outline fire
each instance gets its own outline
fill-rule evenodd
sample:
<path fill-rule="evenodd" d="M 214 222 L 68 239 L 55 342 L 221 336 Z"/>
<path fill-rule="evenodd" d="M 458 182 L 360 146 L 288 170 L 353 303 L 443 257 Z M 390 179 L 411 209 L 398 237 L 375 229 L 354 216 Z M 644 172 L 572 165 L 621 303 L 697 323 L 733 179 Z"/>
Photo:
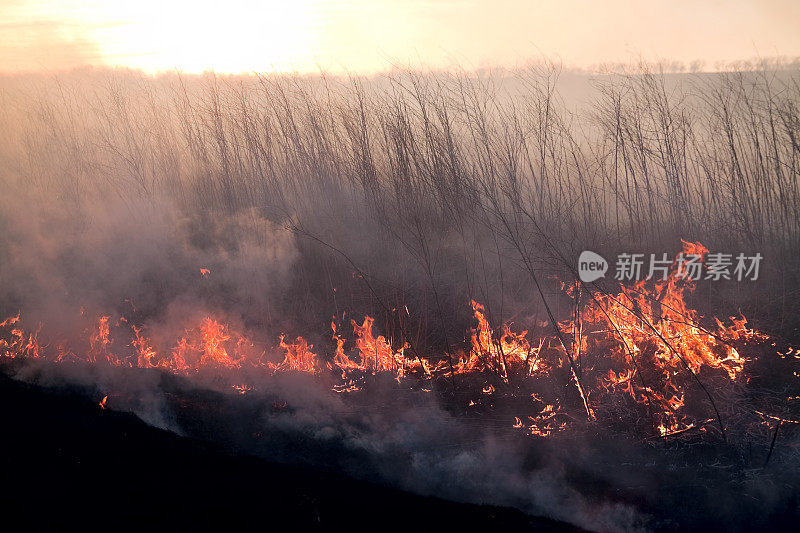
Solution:
<path fill-rule="evenodd" d="M 106 410 L 107 409 L 107 405 L 108 395 L 104 396 L 98 404 L 99 406 L 102 410 Z"/>
<path fill-rule="evenodd" d="M 110 316 L 101 316 L 98 320 L 98 324 L 96 330 L 89 335 L 89 340 L 90 347 L 87 354 L 87 359 L 91 362 L 100 362 L 98 361 L 110 362 L 111 355 L 108 352 L 108 346 L 111 342 L 109 335 L 110 332 L 109 323 Z"/>
<path fill-rule="evenodd" d="M 154 367 L 180 374 L 191 374 L 205 368 L 218 370 L 240 368 L 247 354 L 247 349 L 251 344 L 247 338 L 231 330 L 230 326 L 210 317 L 204 317 L 197 327 L 185 330 L 167 357 L 160 357 L 148 338 L 143 336 L 134 328 L 136 335 L 134 345 L 138 349 L 139 366 Z"/>
<path fill-rule="evenodd" d="M 349 372 L 356 371 L 375 374 L 385 372 L 393 372 L 398 380 L 411 373 L 430 375 L 432 370 L 428 360 L 420 357 L 408 358 L 405 353 L 411 346 L 406 342 L 396 351 L 383 335 L 374 336 L 372 332 L 374 321 L 373 317 L 365 316 L 362 325 L 352 319 L 351 322 L 356 338 L 355 342 L 357 358 L 350 357 L 345 353 L 344 346 L 345 340 L 338 334 L 335 322 L 330 323 L 333 331 L 333 339 L 337 344 L 332 362 L 329 367 L 336 368 L 341 372 L 342 378 L 346 379 Z"/>
<path fill-rule="evenodd" d="M 333 365 L 339 368 L 342 372 L 342 379 L 346 378 L 347 371 L 361 369 L 363 370 L 362 365 L 354 361 L 347 356 L 344 351 L 344 339 L 338 334 L 335 322 L 331 322 L 331 327 L 333 331 L 333 339 L 337 344 L 333 361 Z"/>
<path fill-rule="evenodd" d="M 41 327 L 41 323 L 37 330 L 31 333 L 27 333 L 21 328 L 15 325 L 19 323 L 20 315 L 18 315 L 6 319 L 0 323 L 0 328 L 10 328 L 10 340 L 0 339 L 0 352 L 4 357 L 11 358 L 19 357 L 24 358 L 40 358 L 41 347 L 38 338 Z"/>
<path fill-rule="evenodd" d="M 155 351 L 152 347 L 149 339 L 142 334 L 142 328 L 131 326 L 135 336 L 135 338 L 132 343 L 136 350 L 137 354 L 137 363 L 140 368 L 150 368 L 155 366 L 154 361 L 157 355 Z"/>
<path fill-rule="evenodd" d="M 236 367 L 239 363 L 231 359 L 223 343 L 231 339 L 227 326 L 211 318 L 204 318 L 200 326 L 200 333 L 202 341 L 201 348 L 202 353 L 200 362 L 201 366 L 212 364 L 228 367 Z"/>
<path fill-rule="evenodd" d="M 279 370 L 291 370 L 313 374 L 319 373 L 319 369 L 316 355 L 312 352 L 313 346 L 309 344 L 302 337 L 298 337 L 294 343 L 288 344 L 284 342 L 284 336 L 280 335 L 280 347 L 285 350 L 285 359 L 276 368 Z"/>
<path fill-rule="evenodd" d="M 471 304 L 478 327 L 472 331 L 469 356 L 459 358 L 457 366 L 457 372 L 471 372 L 488 370 L 498 373 L 506 380 L 510 369 L 530 375 L 547 370 L 546 366 L 539 356 L 542 344 L 536 347 L 532 346 L 526 338 L 527 332 L 513 333 L 510 329 L 509 324 L 502 324 L 501 335 L 497 336 L 490 326 L 485 314 L 485 307 L 473 300 Z"/>
<path fill-rule="evenodd" d="M 638 411 L 647 411 L 654 432 L 665 437 L 704 425 L 683 412 L 696 390 L 689 387 L 700 373 L 713 373 L 718 380 L 738 381 L 747 361 L 733 344 L 769 338 L 749 327 L 744 316 L 724 321 L 714 319 L 711 329 L 702 326 L 703 317 L 686 302 L 695 287 L 691 280 L 680 276 L 676 259 L 666 280 L 638 282 L 608 293 L 579 285 L 563 285 L 566 292 L 574 298 L 575 308 L 570 318 L 559 323 L 560 332 L 573 342 L 563 343 L 551 334 L 532 340 L 526 331 L 515 332 L 508 321 L 493 329 L 486 307 L 472 299 L 470 304 L 475 322 L 464 345 L 455 349 L 452 374 L 492 375 L 478 382 L 470 407 L 489 408 L 513 394 L 507 384 L 547 382 L 561 373 L 563 351 L 571 350 L 586 389 L 585 402 L 593 409 L 616 405 L 616 400 L 632 401 Z M 172 338 L 153 341 L 146 326 L 133 319 L 102 314 L 94 320 L 82 313 L 89 326 L 81 339 L 57 340 L 45 346 L 39 341 L 42 325 L 27 333 L 18 314 L 0 322 L 0 356 L 6 359 L 45 359 L 58 363 L 82 363 L 149 368 L 190 377 L 206 370 L 217 376 L 230 376 L 226 385 L 242 395 L 254 389 L 241 381 L 240 370 L 273 373 L 292 371 L 318 376 L 328 372 L 338 380 L 331 389 L 339 394 L 353 393 L 367 386 L 366 375 L 389 374 L 398 381 L 418 380 L 411 388 L 431 392 L 431 382 L 452 372 L 441 355 L 434 366 L 403 338 L 398 343 L 375 331 L 375 319 L 366 315 L 360 323 L 351 319 L 352 338 L 331 322 L 333 345 L 321 357 L 305 337 L 297 335 L 291 342 L 284 334 L 263 349 L 224 321 L 207 315 Z M 546 436 L 565 428 L 569 418 L 556 397 L 545 402 L 539 394 L 527 391 L 534 403 L 527 402 L 529 413 L 514 417 L 513 426 L 531 435 Z M 706 254 L 707 250 L 698 243 L 684 242 L 683 253 Z M 266 357 L 279 351 L 284 358 L 277 362 Z M 115 353 L 113 346 L 128 346 L 128 351 Z M 790 348 L 782 357 L 798 357 Z M 99 404 L 106 409 L 107 396 Z"/>
<path fill-rule="evenodd" d="M 366 316 L 361 326 L 354 320 L 350 321 L 357 336 L 356 348 L 360 356 L 362 369 L 376 372 L 396 371 L 398 376 L 402 376 L 405 368 L 403 351 L 406 346 L 395 352 L 383 336 L 373 337 L 372 330 L 374 318 Z"/>
<path fill-rule="evenodd" d="M 245 383 L 246 384 L 240 384 L 232 385 L 232 388 L 237 391 L 240 395 L 244 395 L 253 390 L 255 388 L 251 386 Z"/>
<path fill-rule="evenodd" d="M 656 425 L 662 435 L 686 429 L 677 411 L 685 405 L 684 378 L 687 372 L 695 375 L 703 369 L 722 370 L 730 380 L 736 380 L 743 370 L 745 360 L 729 342 L 741 338 L 752 338 L 757 334 L 745 327 L 746 321 L 743 317 L 727 327 L 717 319 L 717 332 L 710 331 L 700 326 L 701 318 L 697 311 L 688 307 L 685 296 L 695 290 L 694 282 L 680 275 L 677 259 L 672 265 L 670 274 L 665 281 L 640 281 L 630 286 L 621 285 L 618 293 L 595 293 L 574 319 L 561 324 L 564 331 L 579 336 L 585 345 L 584 352 L 607 355 L 598 364 L 607 368 L 597 381 L 601 391 L 608 392 L 621 391 L 639 403 L 648 405 L 656 418 Z M 684 242 L 684 253 L 703 255 L 709 251 L 700 244 Z"/>

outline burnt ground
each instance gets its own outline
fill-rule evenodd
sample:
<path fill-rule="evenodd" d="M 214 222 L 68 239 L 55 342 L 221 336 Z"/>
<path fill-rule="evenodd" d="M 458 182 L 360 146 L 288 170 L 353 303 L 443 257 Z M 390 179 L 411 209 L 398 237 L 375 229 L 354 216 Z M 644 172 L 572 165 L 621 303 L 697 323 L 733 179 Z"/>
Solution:
<path fill-rule="evenodd" d="M 3 428 L 0 451 L 3 493 L 0 497 L 3 521 L 29 529 L 71 528 L 115 530 L 141 528 L 218 528 L 254 527 L 270 529 L 302 528 L 371 530 L 389 528 L 488 530 L 577 531 L 574 527 L 547 519 L 528 516 L 514 509 L 456 503 L 412 494 L 311 469 L 272 463 L 247 455 L 233 455 L 210 442 L 178 436 L 149 426 L 132 414 L 101 409 L 95 401 L 75 391 L 45 388 L 19 382 L 0 374 L 0 414 Z"/>
<path fill-rule="evenodd" d="M 383 470 L 388 456 L 396 469 L 410 468 L 408 456 L 356 452 L 335 439 L 312 439 L 280 422 L 302 413 L 290 394 L 284 398 L 268 389 L 241 395 L 198 387 L 194 381 L 151 370 L 115 368 L 115 386 L 99 388 L 90 381 L 68 379 L 84 366 L 57 365 L 64 379 L 46 380 L 48 387 L 8 379 L 24 366 L 30 379 L 53 364 L 25 366 L 23 360 L 0 363 L 0 450 L 3 493 L 0 497 L 0 517 L 18 516 L 27 526 L 92 529 L 109 529 L 153 527 L 248 527 L 342 529 L 408 528 L 477 530 L 576 531 L 571 525 L 528 515 L 513 508 L 463 504 L 389 488 L 373 481 L 397 479 L 397 472 Z M 643 521 L 615 528 L 660 531 L 795 531 L 800 519 L 800 488 L 798 484 L 798 424 L 783 424 L 776 440 L 773 426 L 764 427 L 760 435 L 736 435 L 733 430 L 742 425 L 734 415 L 743 399 L 719 397 L 729 434 L 728 443 L 716 432 L 713 418 L 698 429 L 660 440 L 633 425 L 638 415 L 615 421 L 626 410 L 617 405 L 594 425 L 571 421 L 570 430 L 542 438 L 529 438 L 512 428 L 507 416 L 530 391 L 517 381 L 504 385 L 496 381 L 494 395 L 481 394 L 474 406 L 464 408 L 473 395 L 451 397 L 447 383 L 428 382 L 426 386 L 441 388 L 440 401 L 472 432 L 477 424 L 507 442 L 519 442 L 523 474 L 559 464 L 564 483 L 591 502 L 623 503 L 642 513 Z M 158 388 L 182 436 L 152 427 L 126 410 L 138 399 L 137 389 L 109 393 L 110 410 L 103 410 L 96 403 L 106 392 L 146 377 L 148 386 Z M 363 391 L 348 396 L 347 403 L 355 413 L 374 413 L 376 401 L 384 410 L 404 412 L 422 394 L 385 376 L 373 376 Z M 748 384 L 757 391 L 775 389 L 798 369 L 772 353 L 753 362 Z M 491 375 L 462 376 L 462 390 L 480 391 Z M 764 411 L 781 403 L 772 396 L 747 400 Z M 526 501 L 511 501 L 504 504 L 524 509 Z M 299 385 L 312 378 L 297 374 Z M 369 390 L 383 391 L 384 396 L 369 395 Z"/>

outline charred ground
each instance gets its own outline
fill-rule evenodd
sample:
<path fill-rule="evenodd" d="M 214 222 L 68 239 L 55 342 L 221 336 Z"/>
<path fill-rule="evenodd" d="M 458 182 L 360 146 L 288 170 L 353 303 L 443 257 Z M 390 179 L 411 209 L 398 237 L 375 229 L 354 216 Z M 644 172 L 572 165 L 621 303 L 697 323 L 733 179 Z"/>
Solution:
<path fill-rule="evenodd" d="M 447 528 L 498 528 L 515 531 L 580 531 L 574 527 L 548 519 L 531 517 L 513 509 L 453 503 L 432 497 L 422 497 L 338 475 L 334 473 L 272 463 L 223 447 L 220 442 L 181 436 L 149 426 L 132 414 L 103 410 L 81 391 L 31 386 L 0 376 L 0 403 L 5 436 L 2 443 L 3 517 L 29 529 L 58 528 L 133 530 L 143 527 L 160 530 L 179 528 L 306 528 L 330 530 L 370 530 L 387 520 L 400 527 Z"/>

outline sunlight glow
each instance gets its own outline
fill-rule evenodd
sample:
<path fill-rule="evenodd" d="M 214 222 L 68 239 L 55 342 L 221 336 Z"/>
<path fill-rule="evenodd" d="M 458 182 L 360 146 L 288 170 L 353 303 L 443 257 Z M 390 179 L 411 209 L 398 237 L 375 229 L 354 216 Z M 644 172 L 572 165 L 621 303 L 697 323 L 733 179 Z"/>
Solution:
<path fill-rule="evenodd" d="M 306 73 L 322 70 L 368 74 L 385 71 L 397 65 L 439 69 L 499 67 L 514 68 L 545 56 L 571 67 L 591 69 L 605 62 L 628 62 L 639 59 L 673 61 L 689 68 L 763 56 L 800 57 L 800 34 L 793 23 L 800 18 L 800 3 L 795 0 L 718 0 L 711 2 L 616 0 L 547 0 L 230 0 L 225 2 L 202 0 L 0 0 L 0 71 L 63 70 L 85 65 L 134 67 L 151 73 L 176 69 L 191 73 L 213 70 L 222 73 L 292 71 Z"/>
<path fill-rule="evenodd" d="M 300 59 L 304 59 L 315 44 L 315 19 L 312 0 L 270 1 L 234 0 L 226 3 L 182 0 L 173 2 L 146 0 L 144 1 L 106 4 L 104 8 L 110 10 L 106 20 L 118 20 L 121 24 L 103 26 L 96 30 L 103 54 L 112 64 L 115 58 L 124 58 L 125 65 L 151 72 L 179 68 L 186 72 L 199 72 L 212 69 L 221 72 L 271 71 L 275 69 L 288 70 L 306 65 L 293 65 Z"/>

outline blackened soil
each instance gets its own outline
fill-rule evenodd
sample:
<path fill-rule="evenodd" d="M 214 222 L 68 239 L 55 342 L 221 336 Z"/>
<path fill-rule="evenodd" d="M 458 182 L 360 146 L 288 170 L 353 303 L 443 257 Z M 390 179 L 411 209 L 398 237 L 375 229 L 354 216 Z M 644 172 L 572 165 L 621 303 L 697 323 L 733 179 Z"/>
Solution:
<path fill-rule="evenodd" d="M 2 475 L 0 506 L 3 522 L 25 529 L 89 530 L 223 528 L 227 530 L 243 527 L 269 530 L 310 529 L 396 530 L 402 528 L 473 531 L 478 530 L 575 531 L 574 527 L 546 519 L 528 516 L 512 509 L 462 504 L 412 494 L 309 469 L 281 465 L 246 456 L 235 456 L 207 442 L 185 438 L 151 427 L 131 414 L 101 409 L 97 403 L 80 394 L 19 383 L 0 374 L 0 471 Z"/>

